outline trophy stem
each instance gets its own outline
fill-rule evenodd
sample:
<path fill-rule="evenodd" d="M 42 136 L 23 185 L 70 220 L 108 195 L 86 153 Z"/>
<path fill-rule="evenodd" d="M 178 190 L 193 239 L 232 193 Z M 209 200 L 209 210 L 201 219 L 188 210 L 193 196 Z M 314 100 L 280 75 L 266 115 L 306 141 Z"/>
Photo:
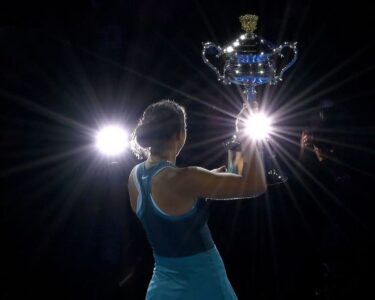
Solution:
<path fill-rule="evenodd" d="M 259 153 L 261 159 L 265 168 L 267 184 L 270 185 L 275 185 L 285 183 L 288 179 L 279 168 L 279 166 L 276 160 L 276 156 L 273 148 L 271 140 L 267 139 L 257 141 L 257 146 Z M 240 144 L 235 138 L 231 138 L 233 139 L 226 143 L 226 147 L 228 150 L 228 171 L 234 173 L 240 174 L 242 170 L 243 165 L 243 161 Z M 246 100 L 255 113 L 258 113 L 259 108 L 256 96 L 256 92 L 255 85 L 248 85 L 244 88 L 243 92 L 246 96 Z"/>
<path fill-rule="evenodd" d="M 246 95 L 246 99 L 249 104 L 250 104 L 255 101 L 256 101 L 256 97 L 257 91 L 256 93 L 255 86 L 253 85 L 249 85 L 251 86 L 246 86 L 244 90 L 244 94 Z"/>

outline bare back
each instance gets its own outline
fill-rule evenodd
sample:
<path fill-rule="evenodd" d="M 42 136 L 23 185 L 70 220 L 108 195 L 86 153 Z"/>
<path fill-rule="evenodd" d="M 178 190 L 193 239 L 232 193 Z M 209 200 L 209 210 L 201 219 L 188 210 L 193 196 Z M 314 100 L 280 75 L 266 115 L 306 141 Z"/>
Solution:
<path fill-rule="evenodd" d="M 170 167 L 166 167 L 153 177 L 151 183 L 151 196 L 160 210 L 161 209 L 164 213 L 172 216 L 176 216 L 185 214 L 193 208 L 197 199 L 190 196 L 185 196 L 175 188 L 176 177 L 178 173 L 178 168 Z M 129 177 L 128 187 L 130 196 L 130 202 L 132 210 L 136 212 L 138 193 L 133 175 L 136 169 L 133 169 Z M 147 169 L 152 166 L 145 165 Z"/>

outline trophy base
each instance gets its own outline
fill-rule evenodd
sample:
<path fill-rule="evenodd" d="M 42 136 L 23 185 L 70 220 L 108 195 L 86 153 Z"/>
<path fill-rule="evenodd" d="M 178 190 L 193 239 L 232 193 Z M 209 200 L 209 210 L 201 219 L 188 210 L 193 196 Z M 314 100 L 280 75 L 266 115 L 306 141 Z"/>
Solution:
<path fill-rule="evenodd" d="M 266 171 L 266 182 L 268 186 L 279 185 L 277 184 L 282 184 L 288 181 L 288 177 L 281 172 L 281 171 L 274 168 L 275 169 L 270 169 Z"/>

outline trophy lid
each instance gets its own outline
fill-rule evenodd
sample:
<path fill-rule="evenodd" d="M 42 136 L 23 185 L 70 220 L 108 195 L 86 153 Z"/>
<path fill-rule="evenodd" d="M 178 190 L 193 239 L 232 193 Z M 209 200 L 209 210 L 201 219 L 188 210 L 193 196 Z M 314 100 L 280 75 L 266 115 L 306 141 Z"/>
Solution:
<path fill-rule="evenodd" d="M 239 54 L 255 54 L 253 55 L 262 54 L 269 54 L 273 53 L 274 47 L 267 41 L 257 36 L 254 32 L 257 26 L 258 16 L 254 15 L 244 15 L 239 17 L 241 23 L 242 29 L 246 32 L 241 35 L 234 41 L 228 45 L 224 49 L 224 53 L 228 55 Z"/>

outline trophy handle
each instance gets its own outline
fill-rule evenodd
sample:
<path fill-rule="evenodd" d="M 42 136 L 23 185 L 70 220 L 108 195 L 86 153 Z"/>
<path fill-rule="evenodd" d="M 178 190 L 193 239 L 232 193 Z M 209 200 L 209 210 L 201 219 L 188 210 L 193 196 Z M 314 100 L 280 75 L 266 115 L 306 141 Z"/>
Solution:
<path fill-rule="evenodd" d="M 283 68 L 281 70 L 278 76 L 275 76 L 275 82 L 280 81 L 282 81 L 282 77 L 285 71 L 287 70 L 296 62 L 297 58 L 298 51 L 297 50 L 297 42 L 292 43 L 286 42 L 284 42 L 284 44 L 279 46 L 276 50 L 276 51 L 282 58 L 283 56 L 281 53 L 281 52 L 284 48 L 288 47 L 293 51 L 294 55 L 291 61 Z"/>
<path fill-rule="evenodd" d="M 217 67 L 216 67 L 212 64 L 211 63 L 206 56 L 206 50 L 210 48 L 212 48 L 216 49 L 218 53 L 216 55 L 217 59 L 218 58 L 222 55 L 223 51 L 220 46 L 218 46 L 215 44 L 211 42 L 205 42 L 207 43 L 203 43 L 203 47 L 202 56 L 204 63 L 206 63 L 210 68 L 214 70 L 217 75 L 219 80 L 224 81 L 224 79 L 225 79 L 223 75 L 221 75 Z"/>

